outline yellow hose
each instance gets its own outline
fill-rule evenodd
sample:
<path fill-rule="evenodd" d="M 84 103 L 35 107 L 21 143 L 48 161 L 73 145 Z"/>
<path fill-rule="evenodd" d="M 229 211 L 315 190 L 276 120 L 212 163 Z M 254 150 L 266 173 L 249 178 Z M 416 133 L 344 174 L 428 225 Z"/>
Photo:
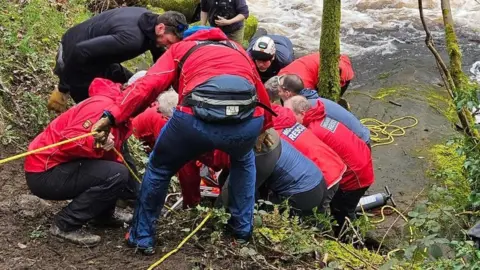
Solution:
<path fill-rule="evenodd" d="M 376 119 L 372 118 L 365 118 L 360 120 L 362 124 L 363 124 L 370 130 L 371 134 L 371 141 L 373 142 L 372 147 L 390 144 L 394 142 L 394 137 L 402 136 L 406 134 L 406 129 L 414 127 L 418 124 L 418 119 L 412 116 L 405 116 L 393 120 L 387 123 L 384 123 Z M 413 120 L 413 123 L 405 126 L 393 125 L 397 122 L 406 119 Z"/>

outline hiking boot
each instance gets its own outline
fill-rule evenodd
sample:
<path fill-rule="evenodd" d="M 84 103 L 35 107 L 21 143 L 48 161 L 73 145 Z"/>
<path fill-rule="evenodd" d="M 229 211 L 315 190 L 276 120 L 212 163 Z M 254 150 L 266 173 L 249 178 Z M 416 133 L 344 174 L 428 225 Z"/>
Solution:
<path fill-rule="evenodd" d="M 133 218 L 132 214 L 122 209 L 116 207 L 115 211 L 112 216 L 111 216 L 107 218 L 98 218 L 94 219 L 91 223 L 93 226 L 100 227 L 120 228 L 124 226 L 124 223 L 130 224 Z"/>
<path fill-rule="evenodd" d="M 74 231 L 66 232 L 60 230 L 57 225 L 53 224 L 52 224 L 50 228 L 50 233 L 51 235 L 56 237 L 61 240 L 66 240 L 75 244 L 86 247 L 91 247 L 95 246 L 99 244 L 101 240 L 101 236 L 95 235 L 85 231 L 81 228 Z"/>
<path fill-rule="evenodd" d="M 350 104 L 345 100 L 346 99 L 340 98 L 337 103 L 341 106 L 349 111 L 351 110 Z"/>
<path fill-rule="evenodd" d="M 133 208 L 135 207 L 135 200 L 128 200 L 118 199 L 116 203 L 116 207 L 124 209 L 128 207 Z"/>

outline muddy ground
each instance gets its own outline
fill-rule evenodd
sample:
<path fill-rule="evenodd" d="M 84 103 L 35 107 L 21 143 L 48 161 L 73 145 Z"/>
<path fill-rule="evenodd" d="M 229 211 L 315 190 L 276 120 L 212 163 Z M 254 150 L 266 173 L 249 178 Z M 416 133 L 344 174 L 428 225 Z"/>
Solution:
<path fill-rule="evenodd" d="M 389 186 L 400 209 L 404 209 L 429 181 L 426 175 L 428 164 L 426 153 L 430 145 L 443 142 L 455 132 L 452 125 L 438 109 L 443 106 L 440 101 L 437 108 L 427 101 L 428 91 L 444 95 L 444 90 L 439 87 L 431 87 L 441 83 L 430 57 L 421 57 L 423 61 L 418 61 L 418 57 L 427 53 L 422 44 L 401 44 L 408 53 L 385 56 L 375 55 L 352 59 L 358 75 L 347 96 L 353 110 L 360 118 L 371 117 L 387 122 L 395 118 L 411 115 L 418 119 L 418 125 L 406 131 L 406 135 L 395 139 L 393 144 L 373 148 L 376 182 L 369 192 L 383 191 L 385 185 Z M 133 250 L 125 247 L 123 240 L 125 229 L 109 230 L 95 230 L 103 239 L 102 244 L 94 248 L 80 248 L 74 245 L 60 242 L 48 235 L 48 230 L 52 216 L 64 203 L 49 202 L 50 207 L 36 200 L 18 207 L 19 195 L 28 194 L 23 172 L 23 161 L 19 160 L 0 167 L 0 269 L 144 269 L 178 244 L 185 234 L 172 225 L 169 230 L 162 233 L 156 255 L 149 257 L 134 254 Z M 259 269 L 259 266 L 246 266 L 233 256 L 226 258 L 210 252 L 205 252 L 200 244 L 209 236 L 205 233 L 199 233 L 201 239 L 197 242 L 193 240 L 185 245 L 183 249 L 163 263 L 159 269 L 201 269 L 206 267 L 214 269 Z M 385 87 L 395 87 L 400 90 L 380 100 L 373 99 L 364 94 L 375 95 Z M 0 154 L 2 158 L 13 154 L 12 149 L 1 149 Z M 477 50 L 470 59 L 480 58 Z M 399 85 L 407 85 L 407 88 L 398 88 Z M 394 105 L 387 101 L 393 101 L 401 106 Z"/>

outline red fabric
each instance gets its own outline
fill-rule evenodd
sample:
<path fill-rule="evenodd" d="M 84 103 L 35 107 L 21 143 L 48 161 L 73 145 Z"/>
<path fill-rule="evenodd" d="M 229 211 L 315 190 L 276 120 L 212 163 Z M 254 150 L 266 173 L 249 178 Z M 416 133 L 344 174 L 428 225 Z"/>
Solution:
<path fill-rule="evenodd" d="M 278 116 L 274 118 L 274 127 L 278 134 L 285 140 L 290 143 L 303 154 L 315 163 L 322 172 L 328 188 L 331 187 L 340 181 L 347 168 L 342 160 L 337 153 L 316 137 L 314 133 L 302 125 L 297 123 L 293 111 L 278 105 L 271 105 Z M 298 133 L 291 133 L 292 129 L 292 127 L 298 125 Z"/>
<path fill-rule="evenodd" d="M 133 135 L 138 139 L 143 142 L 152 150 L 157 138 L 160 134 L 161 130 L 168 121 L 168 118 L 162 115 L 158 110 L 158 104 L 147 109 L 143 112 L 135 117 L 132 121 Z"/>
<path fill-rule="evenodd" d="M 134 116 L 143 111 L 161 93 L 166 90 L 175 82 L 177 75 L 177 68 L 178 62 L 185 54 L 189 49 L 196 45 L 195 41 L 204 40 L 227 40 L 225 34 L 219 28 L 214 28 L 207 30 L 200 30 L 178 43 L 172 45 L 152 67 L 148 70 L 147 74 L 128 87 L 124 92 L 124 96 L 117 100 L 117 105 L 110 111 L 119 124 L 132 116 Z M 243 48 L 239 47 L 238 52 L 227 47 L 211 46 L 206 46 L 199 49 L 192 54 L 185 63 L 178 83 L 179 103 L 180 105 L 185 95 L 197 86 L 201 84 L 212 77 L 226 74 L 242 76 L 256 86 L 259 101 L 269 107 L 269 98 L 254 64 L 249 57 Z M 265 115 L 264 130 L 272 126 L 272 115 L 257 106 L 255 116 Z M 177 109 L 192 114 L 191 108 L 185 107 L 179 105 Z"/>
<path fill-rule="evenodd" d="M 100 118 L 104 110 L 108 110 L 114 106 L 115 98 L 121 95 L 121 85 L 117 84 L 105 79 L 98 78 L 92 81 L 89 91 L 89 98 L 66 111 L 53 120 L 30 144 L 28 148 L 29 151 L 56 143 L 91 132 L 92 125 Z M 107 152 L 101 149 L 94 148 L 94 140 L 93 135 L 85 138 L 40 152 L 26 157 L 24 166 L 25 172 L 43 172 L 49 170 L 57 165 L 81 158 L 94 159 L 103 159 L 121 162 L 121 159 L 117 156 L 113 150 Z M 129 123 L 126 123 L 110 130 L 115 138 L 115 148 L 120 151 L 123 143 L 130 134 Z"/>
<path fill-rule="evenodd" d="M 200 167 L 196 165 L 196 161 L 190 161 L 181 168 L 178 173 L 179 177 L 179 181 L 181 186 L 183 199 L 183 208 L 193 207 L 197 205 L 200 201 L 200 184 L 201 180 L 200 173 Z M 202 163 L 216 171 L 229 167 L 229 155 L 219 150 L 214 151 L 210 152 L 203 155 L 197 159 Z"/>
<path fill-rule="evenodd" d="M 317 105 L 306 112 L 303 123 L 307 127 L 321 140 L 338 154 L 343 160 L 348 167 L 348 171 L 344 175 L 340 183 L 341 190 L 353 190 L 369 186 L 374 183 L 374 175 L 372 159 L 370 150 L 366 144 L 345 126 L 339 122 L 326 117 L 323 103 L 317 101 Z"/>
<path fill-rule="evenodd" d="M 320 53 L 316 53 L 310 54 L 299 58 L 294 61 L 283 69 L 279 71 L 279 76 L 287 74 L 295 74 L 302 78 L 304 84 L 304 88 L 317 89 L 318 81 L 318 77 L 320 65 Z M 340 55 L 339 61 L 340 77 L 340 86 L 343 87 L 347 81 L 351 80 L 354 76 L 354 72 L 349 57 L 346 55 Z"/>

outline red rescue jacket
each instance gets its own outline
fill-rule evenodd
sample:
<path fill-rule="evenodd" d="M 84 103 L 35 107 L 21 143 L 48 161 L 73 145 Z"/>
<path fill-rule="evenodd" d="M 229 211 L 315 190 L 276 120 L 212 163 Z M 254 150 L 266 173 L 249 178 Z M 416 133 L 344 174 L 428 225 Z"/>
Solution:
<path fill-rule="evenodd" d="M 134 136 L 145 144 L 152 150 L 154 146 L 157 139 L 161 131 L 161 130 L 168 121 L 168 118 L 162 115 L 158 110 L 158 104 L 154 105 L 135 117 L 132 121 L 132 127 Z"/>
<path fill-rule="evenodd" d="M 320 67 L 320 53 L 314 53 L 299 58 L 294 61 L 283 69 L 279 71 L 279 76 L 287 74 L 295 74 L 302 78 L 304 84 L 304 88 L 313 89 L 317 89 L 319 69 Z M 339 61 L 340 77 L 340 86 L 342 87 L 349 81 L 354 78 L 354 73 L 350 59 L 347 55 L 340 55 Z"/>
<path fill-rule="evenodd" d="M 274 118 L 274 127 L 278 134 L 303 154 L 315 163 L 322 172 L 328 188 L 330 188 L 341 180 L 347 168 L 341 158 L 329 147 L 315 136 L 312 131 L 309 130 L 302 125 L 296 122 L 294 113 L 289 109 L 276 105 L 271 105 L 278 116 Z"/>
<path fill-rule="evenodd" d="M 117 100 L 116 106 L 110 110 L 116 122 L 120 123 L 141 112 L 161 93 L 169 88 L 177 79 L 177 69 L 178 63 L 190 48 L 196 45 L 196 41 L 211 40 L 216 41 L 227 40 L 226 35 L 218 28 L 200 30 L 180 42 L 173 44 L 149 70 L 145 76 L 139 79 L 125 90 L 123 97 Z M 184 63 L 178 82 L 179 104 L 182 104 L 183 98 L 197 86 L 213 77 L 227 74 L 240 76 L 246 79 L 256 87 L 258 97 L 260 102 L 269 106 L 269 98 L 254 64 L 243 48 L 239 47 L 237 52 L 225 46 L 208 45 L 197 49 Z M 264 130 L 272 126 L 272 115 L 257 106 L 254 116 L 264 116 Z M 177 110 L 192 114 L 192 108 L 178 105 Z"/>
<path fill-rule="evenodd" d="M 341 190 L 354 190 L 369 186 L 374 183 L 374 173 L 371 152 L 367 145 L 357 136 L 345 126 L 341 123 L 326 116 L 323 103 L 317 101 L 317 105 L 306 112 L 303 123 L 307 127 L 321 140 L 338 154 L 343 160 L 348 167 L 348 169 L 340 183 Z"/>
<path fill-rule="evenodd" d="M 91 132 L 92 125 L 100 118 L 104 111 L 113 107 L 116 98 L 121 95 L 121 84 L 117 84 L 105 79 L 95 78 L 89 88 L 89 98 L 66 111 L 53 120 L 29 145 L 28 150 L 32 150 L 59 142 Z M 40 152 L 26 157 L 24 165 L 25 171 L 34 173 L 47 171 L 57 165 L 81 158 L 88 159 L 101 159 L 121 162 L 121 159 L 117 156 L 113 150 L 107 152 L 100 148 L 94 148 L 94 140 L 93 135 L 85 138 Z M 131 133 L 129 129 L 129 124 L 128 122 L 110 130 L 115 138 L 115 148 L 120 151 L 123 143 Z"/>

